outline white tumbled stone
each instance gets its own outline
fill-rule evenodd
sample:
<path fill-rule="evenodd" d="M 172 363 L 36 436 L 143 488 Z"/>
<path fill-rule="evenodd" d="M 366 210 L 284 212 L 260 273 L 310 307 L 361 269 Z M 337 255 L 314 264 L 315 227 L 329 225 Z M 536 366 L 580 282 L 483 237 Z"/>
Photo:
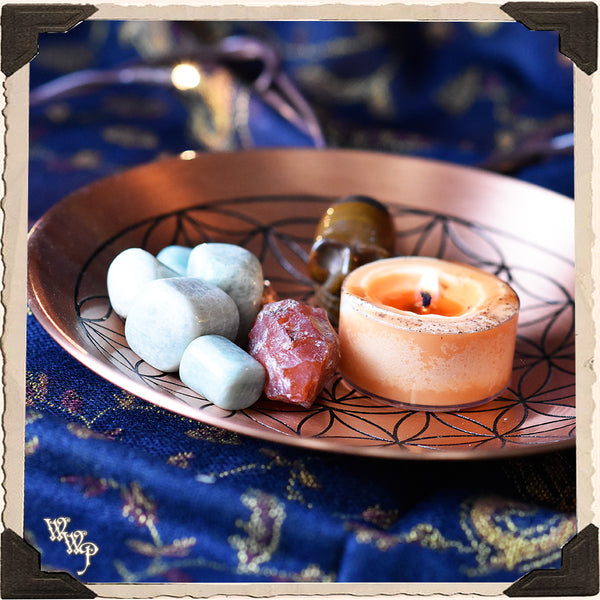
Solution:
<path fill-rule="evenodd" d="M 184 351 L 191 341 L 202 335 L 216 334 L 232 340 L 236 337 L 239 325 L 239 315 L 234 301 L 219 288 L 200 279 L 187 277 L 175 277 L 151 282 L 145 285 L 131 307 L 125 325 L 125 337 L 131 349 L 146 362 L 160 371 L 171 372 L 177 370 Z"/>
<path fill-rule="evenodd" d="M 233 298 L 238 308 L 240 316 L 240 325 L 238 337 L 238 342 L 246 340 L 249 331 L 261 307 L 261 302 L 264 286 L 264 279 L 262 267 L 259 260 L 254 254 L 243 247 L 224 243 L 204 243 L 195 247 L 190 254 L 188 265 L 188 275 L 206 280 L 222 289 Z"/>
<path fill-rule="evenodd" d="M 161 262 L 176 272 L 181 276 L 187 276 L 187 267 L 190 254 L 192 250 L 191 248 L 179 245 L 171 245 L 166 247 L 165 247 L 157 254 L 156 258 Z"/>
<path fill-rule="evenodd" d="M 186 385 L 214 404 L 226 410 L 239 410 L 247 408 L 253 404 L 261 397 L 265 382 L 266 374 L 264 367 L 256 360 L 228 339 L 217 335 L 205 335 L 192 341 L 184 351 L 179 369 L 180 380 Z"/>
<path fill-rule="evenodd" d="M 143 286 L 149 282 L 159 279 L 175 277 L 177 273 L 162 263 L 150 253 L 140 248 L 129 248 L 116 256 L 110 264 L 107 274 L 107 289 L 110 302 L 113 309 L 121 318 L 126 318 L 132 303 Z"/>

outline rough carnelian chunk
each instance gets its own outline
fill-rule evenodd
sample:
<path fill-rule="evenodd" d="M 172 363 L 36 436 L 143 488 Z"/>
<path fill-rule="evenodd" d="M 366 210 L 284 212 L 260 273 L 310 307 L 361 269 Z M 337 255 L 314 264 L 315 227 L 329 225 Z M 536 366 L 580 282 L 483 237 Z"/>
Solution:
<path fill-rule="evenodd" d="M 330 377 L 335 373 L 340 357 L 338 336 L 329 322 L 324 309 L 312 307 L 293 299 L 286 299 L 265 305 L 257 317 L 249 335 L 249 353 L 265 367 L 267 374 L 265 393 L 269 399 L 298 404 L 306 408 L 310 407 Z"/>

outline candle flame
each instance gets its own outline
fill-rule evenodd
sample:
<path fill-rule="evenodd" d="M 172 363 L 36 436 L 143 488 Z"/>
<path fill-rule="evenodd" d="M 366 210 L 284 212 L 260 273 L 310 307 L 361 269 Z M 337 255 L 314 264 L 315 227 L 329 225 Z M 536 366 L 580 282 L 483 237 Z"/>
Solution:
<path fill-rule="evenodd" d="M 423 308 L 428 308 L 431 302 L 437 300 L 439 293 L 439 281 L 435 269 L 430 268 L 424 271 L 421 278 L 416 292 L 417 300 L 422 302 Z"/>

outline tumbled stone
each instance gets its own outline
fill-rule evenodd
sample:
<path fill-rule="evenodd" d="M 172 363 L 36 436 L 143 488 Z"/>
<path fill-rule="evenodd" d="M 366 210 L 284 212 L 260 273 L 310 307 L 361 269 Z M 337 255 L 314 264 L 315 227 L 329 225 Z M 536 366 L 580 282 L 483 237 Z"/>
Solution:
<path fill-rule="evenodd" d="M 235 303 L 227 294 L 217 287 L 200 279 L 187 277 L 176 277 L 150 282 L 144 286 L 131 306 L 125 325 L 125 335 L 130 348 L 147 363 L 161 371 L 169 372 L 177 370 L 183 353 L 192 340 L 200 336 L 211 334 L 221 335 L 232 340 L 236 337 L 239 324 L 239 316 Z"/>
<path fill-rule="evenodd" d="M 344 279 L 351 271 L 364 264 L 394 255 L 395 233 L 393 217 L 387 208 L 377 200 L 366 196 L 354 195 L 341 199 L 326 210 L 318 224 L 314 242 L 310 251 L 307 264 L 309 275 L 315 284 L 315 298 L 318 304 L 326 309 L 330 321 L 336 328 L 338 325 L 341 289 Z"/>
<path fill-rule="evenodd" d="M 240 317 L 240 327 L 237 341 L 245 345 L 246 337 L 261 306 L 261 299 L 263 294 L 264 282 L 262 267 L 256 256 L 243 247 L 224 243 L 205 243 L 197 246 L 192 250 L 188 265 L 188 276 L 201 278 L 224 290 L 234 301 L 237 305 Z"/>
<path fill-rule="evenodd" d="M 127 317 L 131 305 L 142 287 L 149 282 L 159 279 L 178 276 L 176 272 L 158 260 L 152 254 L 141 248 L 129 248 L 116 256 L 110 264 L 107 274 L 107 289 L 110 302 L 114 311 L 123 318 Z"/>
<path fill-rule="evenodd" d="M 266 375 L 265 370 L 262 365 L 234 343 L 224 337 L 216 335 L 205 335 L 192 341 L 184 351 L 179 368 L 180 379 L 187 386 L 214 404 L 226 410 L 239 410 L 247 408 L 253 404 L 261 397 Z"/>
<path fill-rule="evenodd" d="M 179 245 L 171 245 L 164 248 L 158 253 L 156 257 L 158 260 L 172 269 L 181 276 L 187 276 L 187 268 L 190 254 L 192 250 L 191 248 Z"/>
<path fill-rule="evenodd" d="M 329 322 L 324 309 L 312 307 L 293 299 L 287 299 L 265 305 L 258 315 L 249 335 L 249 353 L 265 367 L 267 374 L 265 393 L 268 398 L 300 405 L 309 408 L 328 380 L 335 372 L 340 358 L 339 341 L 335 331 Z"/>

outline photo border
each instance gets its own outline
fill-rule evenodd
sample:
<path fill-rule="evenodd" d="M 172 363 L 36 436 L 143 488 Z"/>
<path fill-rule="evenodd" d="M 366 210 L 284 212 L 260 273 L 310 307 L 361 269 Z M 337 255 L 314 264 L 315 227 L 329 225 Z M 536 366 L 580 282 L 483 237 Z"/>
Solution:
<path fill-rule="evenodd" d="M 165 0 L 159 4 L 129 3 L 125 5 L 100 0 L 89 5 L 1 2 L 0 41 L 3 94 L 0 100 L 3 172 L 0 223 L 2 230 L 2 303 L 0 307 L 3 390 L 3 499 L 1 568 L 3 567 L 1 597 L 83 597 L 140 598 L 164 596 L 228 596 L 337 595 L 367 596 L 465 594 L 491 596 L 594 595 L 598 593 L 598 471 L 599 455 L 598 374 L 600 350 L 595 331 L 600 319 L 600 302 L 598 260 L 600 256 L 598 200 L 594 180 L 598 173 L 598 131 L 597 6 L 595 2 L 511 2 L 502 4 L 489 0 L 477 2 L 369 2 L 364 0 L 272 2 L 265 0 L 241 4 L 231 1 L 203 5 Z M 229 583 L 150 584 L 82 584 L 66 573 L 40 573 L 39 553 L 23 541 L 23 510 L 25 405 L 26 265 L 29 61 L 36 55 L 38 32 L 68 30 L 84 19 L 103 20 L 249 20 L 519 21 L 528 28 L 558 30 L 561 52 L 574 61 L 576 284 L 575 290 L 577 422 L 577 529 L 579 533 L 563 548 L 562 568 L 534 570 L 506 589 L 506 583 L 431 583 L 233 584 Z M 28 577 L 39 586 L 26 590 Z M 590 22 L 590 10 L 596 14 Z"/>

